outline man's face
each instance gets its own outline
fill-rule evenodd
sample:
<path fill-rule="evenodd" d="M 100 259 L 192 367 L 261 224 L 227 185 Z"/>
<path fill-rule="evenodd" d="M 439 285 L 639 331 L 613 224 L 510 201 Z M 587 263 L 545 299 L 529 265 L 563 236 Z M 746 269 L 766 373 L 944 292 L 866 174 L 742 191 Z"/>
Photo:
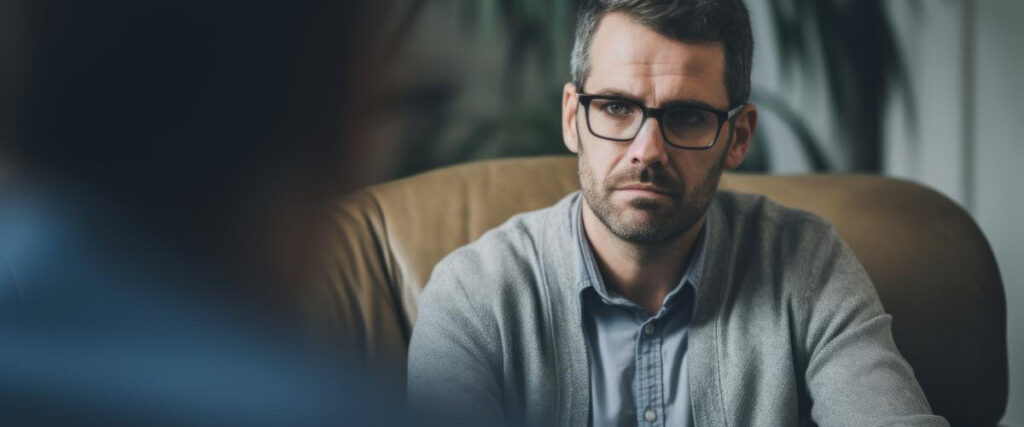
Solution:
<path fill-rule="evenodd" d="M 685 233 L 701 221 L 716 191 L 722 167 L 737 167 L 745 154 L 752 123 L 744 122 L 743 133 L 730 144 L 727 125 L 723 125 L 718 140 L 710 150 L 685 150 L 666 145 L 656 119 L 646 119 L 637 136 L 630 142 L 615 142 L 596 137 L 588 129 L 583 109 L 579 104 L 575 87 L 568 83 L 563 101 L 563 127 L 565 143 L 570 150 L 579 154 L 579 174 L 585 203 L 600 221 L 618 238 L 632 243 L 647 244 L 663 242 Z M 723 111 L 730 110 L 725 82 L 725 64 L 724 49 L 721 43 L 685 43 L 667 38 L 619 13 L 610 13 L 602 19 L 592 40 L 590 55 L 590 71 L 582 87 L 584 93 L 632 98 L 654 108 L 678 101 L 702 105 Z M 745 111 L 741 115 L 752 115 Z"/>

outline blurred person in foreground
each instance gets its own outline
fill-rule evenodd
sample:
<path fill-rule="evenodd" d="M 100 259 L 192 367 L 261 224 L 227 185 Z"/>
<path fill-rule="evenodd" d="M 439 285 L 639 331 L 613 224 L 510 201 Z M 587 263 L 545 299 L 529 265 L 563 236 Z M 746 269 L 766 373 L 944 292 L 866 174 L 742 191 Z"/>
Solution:
<path fill-rule="evenodd" d="M 579 14 L 572 64 L 573 80 L 564 87 L 562 123 L 564 144 L 579 157 L 580 189 L 549 208 L 518 216 L 444 259 L 435 269 L 421 297 L 409 355 L 409 395 L 413 402 L 477 421 L 500 416 L 525 425 L 587 426 L 947 425 L 932 413 L 911 368 L 896 349 L 887 316 L 865 271 L 831 225 L 810 213 L 785 208 L 759 196 L 717 191 L 722 170 L 736 168 L 744 159 L 757 123 L 757 107 L 749 103 L 752 39 L 748 14 L 742 0 L 597 0 L 586 3 Z"/>
<path fill-rule="evenodd" d="M 348 120 L 356 103 L 351 97 L 353 28 L 361 1 L 89 1 L 35 0 L 4 2 L 3 79 L 0 214 L 0 409 L 4 425 L 377 425 L 397 421 L 394 408 L 385 409 L 377 386 L 341 363 L 341 348 L 309 340 L 301 302 L 316 261 L 327 200 L 352 186 L 346 173 L 354 156 Z"/>

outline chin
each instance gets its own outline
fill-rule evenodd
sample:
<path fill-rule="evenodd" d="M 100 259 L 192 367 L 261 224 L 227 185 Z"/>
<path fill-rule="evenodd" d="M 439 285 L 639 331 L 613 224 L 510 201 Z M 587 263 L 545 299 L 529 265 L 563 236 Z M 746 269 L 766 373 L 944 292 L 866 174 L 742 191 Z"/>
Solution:
<path fill-rule="evenodd" d="M 674 209 L 678 209 L 672 201 L 662 197 L 633 197 L 627 199 L 620 203 L 618 207 L 622 212 L 637 211 L 651 213 L 656 213 L 660 212 L 664 214 Z"/>
<path fill-rule="evenodd" d="M 612 230 L 612 233 L 622 240 L 636 244 L 642 244 L 649 245 L 663 242 L 676 235 L 663 229 L 656 224 L 651 222 L 644 222 L 636 221 L 627 223 L 620 223 L 619 226 Z"/>
<path fill-rule="evenodd" d="M 623 240 L 639 244 L 650 244 L 663 242 L 685 233 L 692 225 L 686 226 L 687 221 L 673 214 L 675 208 L 668 203 L 661 203 L 657 206 L 646 205 L 641 207 L 635 207 L 630 203 L 619 209 L 619 214 L 610 218 L 606 224 L 614 234 Z"/>
<path fill-rule="evenodd" d="M 618 229 L 622 231 L 634 230 L 656 230 L 662 228 L 664 224 L 665 215 L 659 215 L 655 212 L 647 210 L 627 209 L 615 218 L 614 223 Z"/>

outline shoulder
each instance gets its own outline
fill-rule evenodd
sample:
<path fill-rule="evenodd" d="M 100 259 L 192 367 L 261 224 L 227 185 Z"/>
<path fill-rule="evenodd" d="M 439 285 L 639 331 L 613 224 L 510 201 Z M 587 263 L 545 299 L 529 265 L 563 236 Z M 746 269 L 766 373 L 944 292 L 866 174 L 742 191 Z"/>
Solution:
<path fill-rule="evenodd" d="M 862 265 L 831 223 L 814 214 L 780 205 L 763 196 L 721 191 L 716 201 L 718 237 L 717 260 L 725 271 L 721 277 L 732 277 L 738 296 L 733 299 L 742 302 L 747 312 L 760 310 L 770 316 L 778 316 L 778 308 L 785 308 L 794 322 L 794 334 L 807 339 L 811 329 L 818 328 L 818 338 L 824 330 L 835 331 L 857 319 L 884 314 L 874 287 Z"/>
<path fill-rule="evenodd" d="M 743 224 L 783 231 L 824 231 L 833 229 L 833 225 L 823 218 L 807 211 L 786 207 L 771 200 L 764 195 L 741 193 L 730 191 L 719 191 L 715 201 L 728 221 L 733 224 Z"/>
<path fill-rule="evenodd" d="M 761 281 L 763 285 L 747 289 L 771 290 L 777 297 L 796 298 L 797 307 L 818 307 L 822 300 L 829 302 L 823 306 L 833 307 L 840 301 L 862 296 L 868 299 L 876 298 L 874 289 L 866 272 L 852 251 L 831 223 L 814 214 L 780 205 L 763 196 L 721 191 L 716 201 L 723 244 L 719 254 L 727 254 L 736 270 L 749 273 L 743 276 Z M 772 286 L 763 286 L 765 281 Z"/>
<path fill-rule="evenodd" d="M 499 226 L 486 232 L 477 240 L 452 252 L 436 265 L 427 284 L 423 295 L 429 304 L 431 299 L 459 293 L 474 299 L 534 295 L 543 279 L 542 271 L 545 258 L 553 255 L 548 243 L 551 239 L 572 239 L 568 224 L 570 209 L 575 194 L 571 194 L 551 207 L 515 215 Z"/>
<path fill-rule="evenodd" d="M 775 277 L 773 288 L 782 295 L 816 293 L 834 274 L 847 273 L 866 280 L 866 276 L 853 254 L 833 225 L 828 221 L 812 213 L 783 206 L 764 196 L 723 191 L 716 197 L 713 220 L 720 244 L 717 254 L 720 260 L 724 255 L 737 270 L 753 274 L 749 277 Z"/>
<path fill-rule="evenodd" d="M 720 191 L 715 199 L 714 215 L 719 215 L 720 233 L 727 235 L 732 244 L 757 248 L 770 254 L 774 259 L 806 261 L 820 246 L 840 244 L 842 240 L 832 224 L 824 218 L 809 212 L 780 205 L 765 196 L 727 191 Z"/>

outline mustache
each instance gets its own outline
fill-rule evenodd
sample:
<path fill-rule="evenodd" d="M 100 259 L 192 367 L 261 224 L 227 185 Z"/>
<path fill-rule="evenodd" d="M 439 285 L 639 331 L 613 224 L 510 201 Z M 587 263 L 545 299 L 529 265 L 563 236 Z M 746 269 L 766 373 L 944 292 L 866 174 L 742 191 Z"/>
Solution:
<path fill-rule="evenodd" d="M 635 184 L 642 184 L 655 186 L 659 190 L 676 197 L 681 197 L 685 191 L 685 184 L 682 179 L 671 175 L 663 168 L 648 166 L 640 168 L 632 168 L 611 174 L 607 179 L 607 189 L 610 191 L 625 186 Z"/>

